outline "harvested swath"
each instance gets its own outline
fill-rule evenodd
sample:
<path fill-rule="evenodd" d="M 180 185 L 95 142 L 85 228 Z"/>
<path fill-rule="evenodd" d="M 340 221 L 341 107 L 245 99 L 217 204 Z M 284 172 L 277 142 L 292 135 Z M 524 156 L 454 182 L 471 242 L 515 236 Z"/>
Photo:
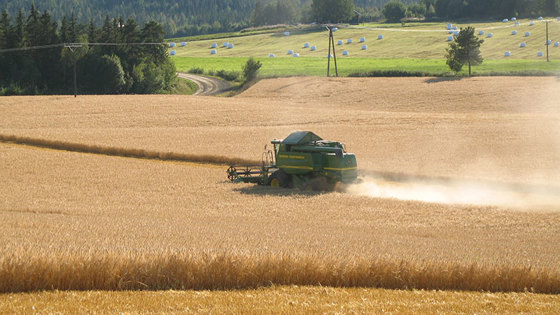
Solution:
<path fill-rule="evenodd" d="M 355 259 L 350 261 L 346 258 L 310 256 L 298 256 L 285 253 L 254 255 L 244 255 L 233 253 L 194 253 L 172 251 L 148 254 L 144 253 L 70 253 L 28 252 L 24 250 L 0 257 L 0 292 L 23 292 L 45 290 L 155 290 L 180 289 L 213 290 L 257 288 L 273 285 L 320 285 L 338 287 L 366 287 L 396 289 L 457 290 L 500 292 L 530 292 L 555 294 L 560 293 L 560 274 L 553 271 L 522 266 L 498 266 L 473 264 L 467 265 L 449 262 L 430 262 L 375 259 Z"/>
<path fill-rule="evenodd" d="M 257 161 L 233 157 L 229 157 L 216 155 L 204 155 L 188 154 L 172 152 L 161 152 L 130 148 L 124 148 L 84 144 L 69 142 L 10 135 L 6 135 L 0 134 L 0 141 L 20 144 L 38 147 L 75 152 L 96 154 L 146 159 L 154 159 L 172 161 L 177 161 L 201 163 L 212 164 L 233 165 L 238 164 L 250 164 L 254 165 L 260 163 Z"/>

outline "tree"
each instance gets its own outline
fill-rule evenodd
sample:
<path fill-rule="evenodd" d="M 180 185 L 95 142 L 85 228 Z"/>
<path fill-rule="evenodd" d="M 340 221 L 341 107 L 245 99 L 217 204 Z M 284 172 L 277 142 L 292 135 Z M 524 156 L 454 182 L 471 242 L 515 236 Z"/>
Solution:
<path fill-rule="evenodd" d="M 251 25 L 256 26 L 260 26 L 265 24 L 264 13 L 264 7 L 261 1 L 260 0 L 256 2 L 255 9 L 254 9 L 251 15 Z"/>
<path fill-rule="evenodd" d="M 410 15 L 411 17 L 415 17 L 420 18 L 425 16 L 426 14 L 426 7 L 423 5 L 419 3 L 413 3 L 409 5 L 407 9 L 407 16 Z"/>
<path fill-rule="evenodd" d="M 345 22 L 350 20 L 353 16 L 353 0 L 313 0 L 311 7 L 315 18 L 316 22 L 327 23 Z"/>
<path fill-rule="evenodd" d="M 243 72 L 245 79 L 246 82 L 253 80 L 257 75 L 258 71 L 261 67 L 262 65 L 260 61 L 255 61 L 251 56 L 247 61 L 245 65 L 243 67 Z"/>
<path fill-rule="evenodd" d="M 388 22 L 397 22 L 404 18 L 406 13 L 406 6 L 402 3 L 398 1 L 391 1 L 389 2 L 384 5 L 382 12 Z"/>
<path fill-rule="evenodd" d="M 480 47 L 484 40 L 475 36 L 475 29 L 470 26 L 466 28 L 461 28 L 459 33 L 449 45 L 447 49 L 447 63 L 451 70 L 457 73 L 466 62 L 469 67 L 469 78 L 471 75 L 471 65 L 478 65 L 482 63 L 483 59 L 480 53 Z"/>

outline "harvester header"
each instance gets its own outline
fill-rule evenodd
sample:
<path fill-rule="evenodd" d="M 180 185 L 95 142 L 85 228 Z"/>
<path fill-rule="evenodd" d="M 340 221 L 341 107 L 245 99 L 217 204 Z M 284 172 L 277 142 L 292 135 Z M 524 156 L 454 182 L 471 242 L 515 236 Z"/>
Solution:
<path fill-rule="evenodd" d="M 228 179 L 234 182 L 256 183 L 262 185 L 269 185 L 275 187 L 293 188 L 294 187 L 306 190 L 332 190 L 337 182 L 349 183 L 357 180 L 357 162 L 354 154 L 347 153 L 343 143 L 335 141 L 324 140 L 311 131 L 295 131 L 283 140 L 277 139 L 272 140 L 273 150 L 269 150 L 263 153 L 262 165 L 231 165 L 227 171 Z"/>

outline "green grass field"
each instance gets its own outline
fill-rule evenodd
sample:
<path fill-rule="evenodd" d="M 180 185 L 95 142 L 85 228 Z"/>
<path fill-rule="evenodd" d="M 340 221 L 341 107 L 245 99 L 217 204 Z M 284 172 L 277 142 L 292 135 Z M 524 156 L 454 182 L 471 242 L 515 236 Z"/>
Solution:
<path fill-rule="evenodd" d="M 399 24 L 363 24 L 359 26 L 347 26 L 334 33 L 335 41 L 343 41 L 342 45 L 336 45 L 339 74 L 343 76 L 358 72 L 383 71 L 395 70 L 411 72 L 421 72 L 427 75 L 444 75 L 450 73 L 444 58 L 449 33 L 446 28 L 447 23 L 414 23 L 403 26 Z M 284 36 L 282 32 L 217 39 L 206 39 L 191 41 L 184 47 L 175 47 L 176 54 L 173 58 L 179 71 L 187 71 L 191 68 L 198 67 L 207 70 L 239 70 L 248 57 L 254 57 L 263 63 L 261 76 L 310 75 L 325 75 L 328 51 L 328 31 L 319 31 Z M 560 23 L 555 19 L 549 23 L 549 39 L 553 41 L 549 48 L 549 55 L 552 62 L 546 63 L 546 57 L 537 57 L 539 50 L 546 55 L 545 36 L 545 22 L 535 20 L 535 25 L 529 26 L 530 20 L 519 20 L 520 25 L 516 27 L 512 22 L 458 24 L 458 27 L 474 26 L 477 31 L 482 30 L 485 41 L 480 50 L 485 60 L 483 65 L 473 68 L 474 74 L 485 75 L 494 73 L 507 74 L 558 74 L 560 70 L 560 47 L 554 47 L 554 43 L 560 40 Z M 209 54 L 213 43 L 217 44 L 216 55 Z M 230 49 L 223 47 L 224 42 L 234 43 L 234 48 Z M 300 55 L 297 59 L 286 53 L 291 50 Z M 315 51 L 303 47 L 305 43 L 316 47 Z M 504 51 L 511 51 L 512 57 L 504 57 Z M 526 47 L 520 48 L 520 42 L 526 42 Z M 344 50 L 348 50 L 348 56 L 341 56 Z M 361 37 L 365 37 L 365 43 L 359 43 Z M 493 33 L 493 38 L 486 37 L 489 32 Z M 361 50 L 364 44 L 368 46 L 366 50 Z M 524 37 L 525 32 L 530 32 L 530 36 Z M 517 35 L 512 35 L 513 30 L 517 30 Z M 275 58 L 270 58 L 268 54 L 274 54 Z M 383 39 L 378 39 L 378 35 L 383 35 Z M 352 39 L 353 43 L 348 43 L 348 39 Z"/>

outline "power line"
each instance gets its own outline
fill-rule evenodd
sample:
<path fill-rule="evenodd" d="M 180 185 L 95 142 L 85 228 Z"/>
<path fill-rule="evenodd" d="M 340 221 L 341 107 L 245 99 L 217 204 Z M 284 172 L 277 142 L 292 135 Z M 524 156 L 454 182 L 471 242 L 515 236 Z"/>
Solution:
<path fill-rule="evenodd" d="M 43 49 L 53 48 L 60 47 L 67 47 L 72 46 L 70 47 L 85 46 L 126 46 L 155 45 L 166 45 L 168 43 L 160 42 L 158 43 L 65 43 L 45 45 L 40 46 L 20 47 L 16 48 L 0 49 L 0 53 L 8 52 L 23 51 Z"/>

